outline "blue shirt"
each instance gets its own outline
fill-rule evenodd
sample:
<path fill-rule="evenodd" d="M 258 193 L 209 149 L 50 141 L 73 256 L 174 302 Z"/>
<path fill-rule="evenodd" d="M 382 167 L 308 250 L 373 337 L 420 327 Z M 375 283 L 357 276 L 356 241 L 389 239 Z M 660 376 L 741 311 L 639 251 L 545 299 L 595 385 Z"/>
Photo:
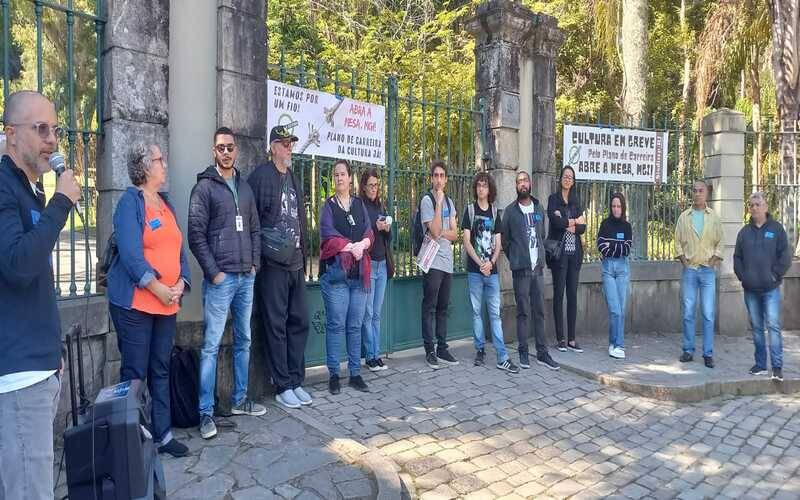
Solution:
<path fill-rule="evenodd" d="M 702 235 L 704 227 L 704 220 L 705 210 L 700 210 L 692 209 L 692 223 L 696 233 L 700 236 Z"/>

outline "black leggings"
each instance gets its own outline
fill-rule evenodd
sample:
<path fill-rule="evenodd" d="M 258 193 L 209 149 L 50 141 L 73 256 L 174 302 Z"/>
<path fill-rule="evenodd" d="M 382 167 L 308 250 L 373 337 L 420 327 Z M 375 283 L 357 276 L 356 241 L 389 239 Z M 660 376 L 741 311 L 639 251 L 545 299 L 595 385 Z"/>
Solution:
<path fill-rule="evenodd" d="M 575 332 L 577 309 L 577 291 L 581 261 L 576 253 L 571 255 L 563 255 L 558 263 L 554 263 L 552 270 L 554 294 L 553 301 L 553 310 L 556 334 L 556 340 L 561 343 L 564 339 L 564 327 L 563 301 L 565 289 L 567 300 L 567 324 L 568 334 L 567 339 L 569 343 L 575 340 Z"/>

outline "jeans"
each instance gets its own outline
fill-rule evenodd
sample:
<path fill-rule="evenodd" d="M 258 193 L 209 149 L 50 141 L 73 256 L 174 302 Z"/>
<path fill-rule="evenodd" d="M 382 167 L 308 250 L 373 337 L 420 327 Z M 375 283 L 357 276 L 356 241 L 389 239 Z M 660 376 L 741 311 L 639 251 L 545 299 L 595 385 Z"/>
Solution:
<path fill-rule="evenodd" d="M 247 391 L 251 336 L 250 324 L 253 300 L 253 294 L 255 275 L 251 273 L 226 273 L 222 283 L 216 285 L 205 279 L 203 283 L 203 299 L 205 328 L 203 345 L 200 356 L 199 401 L 199 414 L 213 416 L 218 354 L 219 346 L 223 336 L 229 309 L 233 319 L 233 364 L 234 386 L 231 402 L 231 406 L 237 406 L 245 399 Z"/>
<path fill-rule="evenodd" d="M 578 253 L 570 255 L 563 254 L 560 260 L 551 267 L 553 279 L 554 294 L 553 301 L 553 310 L 556 335 L 556 339 L 559 343 L 564 340 L 564 325 L 563 300 L 566 291 L 567 311 L 567 340 L 572 343 L 575 339 L 575 335 L 577 311 L 577 289 L 581 264 Z"/>
<path fill-rule="evenodd" d="M 507 360 L 508 356 L 504 342 L 500 312 L 500 291 L 499 278 L 497 274 L 486 276 L 481 273 L 468 273 L 469 296 L 472 308 L 474 343 L 476 350 L 483 350 L 485 342 L 484 326 L 482 315 L 482 303 L 485 295 L 489 317 L 493 344 L 496 352 L 497 362 L 499 364 Z"/>
<path fill-rule="evenodd" d="M 755 363 L 759 368 L 766 369 L 767 365 L 765 337 L 764 331 L 765 327 L 769 333 L 769 343 L 771 364 L 773 369 L 782 368 L 782 341 L 780 309 L 781 295 L 779 286 L 769 292 L 752 292 L 745 290 L 744 295 L 745 303 L 748 311 L 755 349 Z"/>
<path fill-rule="evenodd" d="M 716 289 L 715 285 L 716 273 L 712 267 L 701 266 L 696 269 L 687 267 L 683 269 L 682 284 L 683 324 L 683 352 L 694 353 L 695 349 L 695 312 L 697 296 L 699 291 L 702 320 L 703 344 L 703 357 L 712 357 L 713 350 L 715 311 Z"/>
<path fill-rule="evenodd" d="M 367 293 L 364 322 L 362 328 L 362 335 L 365 340 L 366 348 L 366 360 L 376 360 L 380 355 L 380 337 L 381 315 L 384 298 L 387 282 L 387 263 L 385 259 L 381 261 L 371 261 L 371 284 L 370 289 Z"/>
<path fill-rule="evenodd" d="M 0 395 L 0 500 L 31 499 L 53 499 L 54 482 L 53 471 L 54 461 L 53 438 L 53 422 L 57 411 L 61 382 L 55 374 L 34 385 Z"/>
<path fill-rule="evenodd" d="M 543 287 L 543 275 L 527 269 L 512 271 L 514 293 L 517 306 L 517 323 L 518 351 L 527 353 L 529 332 L 533 331 L 537 357 L 548 354 L 544 332 L 544 310 Z"/>
<path fill-rule="evenodd" d="M 603 258 L 602 263 L 602 282 L 609 315 L 609 346 L 624 348 L 624 334 L 625 312 L 630 274 L 629 262 L 627 257 L 619 258 Z"/>
<path fill-rule="evenodd" d="M 261 322 L 265 337 L 265 351 L 270 377 L 278 395 L 288 389 L 294 389 L 302 385 L 305 373 L 305 350 L 309 326 L 304 270 L 290 271 L 266 265 L 258 273 L 256 278 Z"/>
<path fill-rule="evenodd" d="M 146 313 L 131 309 L 125 309 L 109 303 L 109 311 L 117 333 L 118 346 L 121 356 L 120 382 L 135 379 L 146 380 L 151 398 L 151 423 L 154 442 L 158 445 L 164 445 L 172 439 L 171 424 L 169 381 L 170 358 L 176 327 L 176 314 L 167 316 Z"/>
<path fill-rule="evenodd" d="M 448 345 L 446 341 L 447 333 L 447 320 L 452 274 L 436 269 L 431 269 L 423 277 L 423 295 L 421 316 L 423 341 L 426 353 L 434 352 L 434 330 L 438 349 L 447 349 Z"/>
<path fill-rule="evenodd" d="M 361 279 L 347 279 L 343 281 L 333 282 L 329 279 L 331 273 L 326 272 L 320 280 L 322 297 L 324 302 L 326 315 L 326 362 L 330 376 L 338 376 L 343 337 L 346 343 L 349 376 L 354 377 L 360 375 L 361 343 L 361 330 L 365 315 L 367 292 L 364 287 Z"/>

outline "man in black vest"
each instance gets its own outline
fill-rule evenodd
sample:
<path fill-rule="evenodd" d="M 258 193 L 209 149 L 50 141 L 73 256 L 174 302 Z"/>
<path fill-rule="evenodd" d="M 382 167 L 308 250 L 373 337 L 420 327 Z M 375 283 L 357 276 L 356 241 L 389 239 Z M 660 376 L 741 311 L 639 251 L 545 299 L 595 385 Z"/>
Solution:
<path fill-rule="evenodd" d="M 80 188 L 71 170 L 67 170 L 58 178 L 55 193 L 47 204 L 39 178 L 50 169 L 48 160 L 57 147 L 62 131 L 57 125 L 55 106 L 40 93 L 22 90 L 7 97 L 3 118 L 8 153 L 0 160 L 0 318 L 0 409 L 0 499 L 53 499 L 53 422 L 58 406 L 62 366 L 60 321 L 55 296 L 51 260 L 51 253 L 72 208 L 80 197 Z"/>

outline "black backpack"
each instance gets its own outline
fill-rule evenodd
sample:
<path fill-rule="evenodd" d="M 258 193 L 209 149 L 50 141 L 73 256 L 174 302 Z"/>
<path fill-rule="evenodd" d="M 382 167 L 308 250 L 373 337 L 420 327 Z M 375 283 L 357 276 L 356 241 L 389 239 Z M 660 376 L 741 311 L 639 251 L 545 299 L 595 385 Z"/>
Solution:
<path fill-rule="evenodd" d="M 426 232 L 426 230 L 421 220 L 421 203 L 425 196 L 430 196 L 435 211 L 436 206 L 436 202 L 435 198 L 429 190 L 420 199 L 412 216 L 411 233 L 411 239 L 413 254 L 415 256 L 419 254 Z"/>
<path fill-rule="evenodd" d="M 200 418 L 198 406 L 199 402 L 199 363 L 198 356 L 195 350 L 182 348 L 178 346 L 174 346 L 171 353 L 169 379 L 171 422 L 174 427 L 182 428 L 197 427 L 200 423 Z"/>

